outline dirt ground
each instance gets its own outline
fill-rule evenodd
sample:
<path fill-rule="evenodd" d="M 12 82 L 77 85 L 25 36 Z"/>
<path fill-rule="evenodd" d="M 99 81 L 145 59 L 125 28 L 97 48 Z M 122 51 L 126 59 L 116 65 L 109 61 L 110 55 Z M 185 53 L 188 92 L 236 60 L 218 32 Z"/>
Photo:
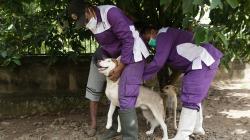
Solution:
<path fill-rule="evenodd" d="M 204 104 L 204 127 L 206 132 L 206 136 L 191 136 L 191 139 L 196 140 L 250 140 L 250 81 L 235 81 L 233 82 L 218 82 L 214 83 L 212 88 L 210 89 L 208 98 Z M 72 111 L 67 113 L 47 114 L 42 114 L 31 116 L 21 116 L 18 118 L 0 120 L 0 140 L 95 140 L 95 137 L 88 138 L 85 132 L 87 128 L 89 120 L 87 107 L 82 110 Z M 152 136 L 148 137 L 144 134 L 149 127 L 145 124 L 145 120 L 139 110 L 138 112 L 140 135 L 140 140 L 146 140 L 150 139 L 155 140 L 161 139 L 162 135 L 161 129 L 157 128 L 155 134 Z M 106 103 L 99 106 L 101 106 L 98 113 L 98 133 L 102 133 L 105 129 L 106 115 L 108 105 Z M 173 128 L 170 118 L 167 123 L 168 125 L 168 129 L 169 137 L 172 138 L 176 132 Z M 180 113 L 180 110 L 178 110 L 178 117 Z M 118 135 L 117 140 L 121 139 Z"/>

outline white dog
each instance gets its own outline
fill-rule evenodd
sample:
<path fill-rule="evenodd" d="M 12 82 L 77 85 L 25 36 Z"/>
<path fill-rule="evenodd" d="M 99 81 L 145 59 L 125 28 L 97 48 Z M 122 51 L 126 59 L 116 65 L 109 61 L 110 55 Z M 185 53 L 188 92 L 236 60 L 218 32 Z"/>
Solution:
<path fill-rule="evenodd" d="M 143 116 L 147 119 L 148 122 L 150 122 L 151 126 L 150 130 L 147 131 L 146 134 L 149 135 L 153 134 L 154 131 L 157 126 L 160 125 L 163 131 L 163 136 L 162 140 L 166 140 L 168 139 L 167 126 L 164 121 L 165 119 L 165 113 L 163 105 L 163 101 L 160 95 L 160 94 L 145 87 L 141 86 L 140 88 L 139 95 L 137 99 L 136 107 L 138 108 L 138 107 L 142 109 Z M 106 128 L 109 129 L 112 125 L 112 117 L 115 110 L 116 106 L 119 106 L 118 91 L 118 84 L 119 80 L 115 82 L 112 81 L 107 77 L 107 86 L 105 91 L 106 95 L 111 102 L 110 105 L 109 112 L 108 110 L 107 123 Z M 99 67 L 100 65 L 99 72 L 101 73 L 105 75 L 105 76 L 108 76 L 110 71 L 114 69 L 117 66 L 118 62 L 116 59 L 107 58 L 104 60 L 102 60 L 98 62 Z M 119 121 L 119 116 L 118 119 L 118 132 L 121 129 Z"/>

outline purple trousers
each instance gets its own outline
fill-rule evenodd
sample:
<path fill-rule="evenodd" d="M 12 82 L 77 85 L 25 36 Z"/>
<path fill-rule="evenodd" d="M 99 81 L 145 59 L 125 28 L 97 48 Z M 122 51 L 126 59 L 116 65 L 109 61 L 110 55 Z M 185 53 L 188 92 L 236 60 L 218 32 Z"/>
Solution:
<path fill-rule="evenodd" d="M 119 97 L 120 109 L 123 110 L 134 108 L 135 108 L 135 106 L 139 92 L 140 85 L 142 84 L 142 77 L 144 70 L 145 62 L 143 59 L 142 61 L 130 64 L 127 65 L 123 71 L 120 78 L 119 85 Z"/>
<path fill-rule="evenodd" d="M 211 66 L 206 66 L 204 63 L 201 70 L 190 70 L 185 72 L 184 75 L 182 83 L 181 95 L 181 99 L 183 106 L 184 107 L 192 109 L 199 110 L 200 108 L 198 104 L 202 102 L 207 96 L 209 88 L 218 68 L 218 66 L 220 62 L 220 60 L 216 60 Z"/>

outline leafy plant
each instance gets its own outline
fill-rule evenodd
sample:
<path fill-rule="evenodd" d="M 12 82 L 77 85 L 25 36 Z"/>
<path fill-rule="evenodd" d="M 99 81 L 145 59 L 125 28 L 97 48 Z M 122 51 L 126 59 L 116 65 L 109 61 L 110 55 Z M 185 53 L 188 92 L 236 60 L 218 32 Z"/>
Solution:
<path fill-rule="evenodd" d="M 239 59 L 242 61 L 250 61 L 250 48 L 249 44 L 250 28 L 249 29 L 250 22 L 249 18 L 250 12 L 250 0 L 228 0 L 224 1 L 220 0 L 136 0 L 88 0 L 95 5 L 106 4 L 114 4 L 121 8 L 127 16 L 139 25 L 151 24 L 159 27 L 168 26 L 190 30 L 194 32 L 195 42 L 198 44 L 206 42 L 211 42 L 224 53 L 223 63 L 225 64 L 234 59 Z M 17 65 L 21 64 L 19 59 L 26 55 L 45 54 L 51 56 L 51 63 L 55 62 L 57 56 L 67 56 L 71 59 L 75 59 L 89 49 L 88 47 L 93 45 L 90 41 L 92 37 L 90 32 L 84 29 L 76 30 L 73 25 L 69 24 L 66 11 L 69 0 L 5 0 L 0 5 L 0 62 L 1 66 L 13 65 Z M 202 24 L 202 19 L 210 9 L 209 17 L 211 20 L 211 24 Z M 86 44 L 82 41 L 89 42 Z"/>

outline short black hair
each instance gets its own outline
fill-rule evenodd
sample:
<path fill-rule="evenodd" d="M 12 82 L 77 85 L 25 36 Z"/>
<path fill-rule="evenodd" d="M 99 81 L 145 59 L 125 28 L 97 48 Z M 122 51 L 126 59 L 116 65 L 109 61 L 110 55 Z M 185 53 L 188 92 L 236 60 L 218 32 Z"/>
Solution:
<path fill-rule="evenodd" d="M 73 20 L 71 16 L 73 15 L 71 14 L 75 14 L 77 17 L 77 22 L 80 22 L 77 24 L 81 24 L 85 23 L 85 9 L 89 7 L 93 7 L 90 3 L 86 2 L 84 1 L 86 0 L 71 0 L 67 9 L 67 14 L 69 17 L 72 23 L 73 21 Z"/>
<path fill-rule="evenodd" d="M 149 26 L 145 26 L 141 29 L 140 33 L 141 35 L 149 33 L 153 30 L 156 30 L 157 32 L 158 28 L 157 27 L 152 25 L 147 25 Z"/>
<path fill-rule="evenodd" d="M 71 0 L 67 10 L 69 16 L 72 16 L 70 15 L 74 14 L 79 18 L 84 15 L 85 7 L 85 1 L 83 0 Z"/>

